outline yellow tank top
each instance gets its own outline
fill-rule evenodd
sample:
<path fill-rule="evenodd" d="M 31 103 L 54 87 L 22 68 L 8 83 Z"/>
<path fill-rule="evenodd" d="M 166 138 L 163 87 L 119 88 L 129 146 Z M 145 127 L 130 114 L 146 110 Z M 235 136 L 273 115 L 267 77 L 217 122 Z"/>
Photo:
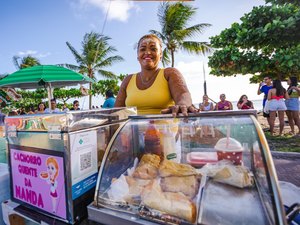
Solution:
<path fill-rule="evenodd" d="M 136 85 L 137 79 L 137 74 L 134 74 L 131 78 L 126 89 L 127 96 L 126 98 L 125 105 L 129 107 L 130 106 L 136 106 L 139 114 L 160 114 L 162 109 L 166 109 L 169 106 L 174 104 L 168 85 L 168 83 L 164 76 L 164 69 L 160 69 L 160 70 L 153 84 L 148 88 L 144 90 L 140 90 Z"/>

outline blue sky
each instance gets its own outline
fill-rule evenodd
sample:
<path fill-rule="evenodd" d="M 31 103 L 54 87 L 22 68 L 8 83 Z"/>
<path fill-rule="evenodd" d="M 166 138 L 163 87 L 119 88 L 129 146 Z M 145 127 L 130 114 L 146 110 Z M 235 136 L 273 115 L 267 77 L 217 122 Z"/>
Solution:
<path fill-rule="evenodd" d="M 136 52 L 134 45 L 142 35 L 146 34 L 151 29 L 160 30 L 157 13 L 160 2 L 156 1 L 151 2 L 123 1 L 94 0 L 20 0 L 2 0 L 0 4 L 0 74 L 11 73 L 17 70 L 12 61 L 13 55 L 25 56 L 29 54 L 40 59 L 42 64 L 75 63 L 74 57 L 66 45 L 66 41 L 70 42 L 77 50 L 81 50 L 81 42 L 85 33 L 93 31 L 106 35 L 112 38 L 110 43 L 118 50 L 117 54 L 122 56 L 126 61 L 114 65 L 110 70 L 116 73 L 131 73 L 139 71 L 139 65 L 136 59 Z M 208 58 L 194 55 L 189 55 L 183 52 L 178 52 L 175 56 L 175 66 L 183 73 L 195 103 L 201 101 L 203 93 L 203 62 L 206 69 L 206 77 L 209 96 L 217 101 L 220 93 L 226 93 L 228 100 L 236 101 L 243 94 L 247 94 L 250 99 L 261 99 L 262 96 L 256 96 L 257 85 L 250 85 L 248 76 L 238 76 L 234 78 L 223 78 L 207 75 L 208 69 L 206 65 Z M 209 37 L 219 34 L 224 29 L 229 27 L 234 22 L 240 22 L 240 17 L 249 12 L 255 6 L 264 4 L 264 0 L 196 0 L 188 3 L 198 8 L 197 13 L 190 25 L 201 23 L 209 23 L 213 25 L 196 39 L 202 41 L 209 41 Z M 108 11 L 108 19 L 104 27 L 105 16 Z M 234 87 L 239 90 L 232 91 Z M 109 12 L 107 9 L 110 3 Z"/>

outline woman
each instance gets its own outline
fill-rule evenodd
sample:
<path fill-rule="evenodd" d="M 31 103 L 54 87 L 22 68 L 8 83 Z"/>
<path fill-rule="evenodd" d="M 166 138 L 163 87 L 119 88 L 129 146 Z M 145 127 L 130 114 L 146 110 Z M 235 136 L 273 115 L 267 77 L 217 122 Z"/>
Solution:
<path fill-rule="evenodd" d="M 287 109 L 285 104 L 284 99 L 289 99 L 289 96 L 287 92 L 283 87 L 280 80 L 277 79 L 273 81 L 273 88 L 269 90 L 267 100 L 268 98 L 269 104 L 270 124 L 270 131 L 271 135 L 274 135 L 274 125 L 276 117 L 276 111 L 278 114 L 280 131 L 279 129 L 279 135 L 282 136 L 282 132 L 284 127 L 284 113 L 286 109 Z"/>
<path fill-rule="evenodd" d="M 207 95 L 203 95 L 203 102 L 199 104 L 199 110 L 202 111 L 211 111 L 215 108 L 214 107 L 213 103 L 208 101 L 209 99 Z"/>
<path fill-rule="evenodd" d="M 35 110 L 35 114 L 41 114 L 45 113 L 45 107 L 46 109 L 45 103 L 41 102 L 38 104 L 38 107 L 36 111 Z"/>
<path fill-rule="evenodd" d="M 115 107 L 132 106 L 136 106 L 139 114 L 149 114 L 172 113 L 174 116 L 180 112 L 185 115 L 189 112 L 196 112 L 196 109 L 192 105 L 192 100 L 184 79 L 181 73 L 176 68 L 169 68 L 161 69 L 158 65 L 162 57 L 162 44 L 160 39 L 155 35 L 149 34 L 144 36 L 139 40 L 137 48 L 137 58 L 140 64 L 141 70 L 139 73 L 128 75 L 123 81 L 116 99 Z"/>
<path fill-rule="evenodd" d="M 300 135 L 300 127 L 299 108 L 299 101 L 300 89 L 298 85 L 297 77 L 293 76 L 288 78 L 287 83 L 289 86 L 287 90 L 289 97 L 289 99 L 286 99 L 285 102 L 287 108 L 286 113 L 291 130 L 290 134 L 294 135 L 295 133 L 294 125 L 296 125 L 298 128 L 298 135 Z"/>
<path fill-rule="evenodd" d="M 239 100 L 237 104 L 238 109 L 254 109 L 252 101 L 248 100 L 248 99 L 247 95 L 242 95 Z"/>
<path fill-rule="evenodd" d="M 216 104 L 215 109 L 216 110 L 232 110 L 233 108 L 232 104 L 231 102 L 226 100 L 226 98 L 225 94 L 221 94 L 220 97 L 220 101 Z"/>

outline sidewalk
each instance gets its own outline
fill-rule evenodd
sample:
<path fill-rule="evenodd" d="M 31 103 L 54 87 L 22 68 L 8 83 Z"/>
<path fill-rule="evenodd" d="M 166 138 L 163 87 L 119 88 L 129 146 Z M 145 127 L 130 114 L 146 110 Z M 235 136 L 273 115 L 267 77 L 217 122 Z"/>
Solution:
<path fill-rule="evenodd" d="M 300 153 L 292 153 L 280 152 L 272 151 L 271 153 L 273 157 L 274 164 L 277 172 L 278 179 L 281 181 L 286 181 L 294 184 L 299 187 L 300 187 L 300 172 L 299 174 L 300 168 Z"/>

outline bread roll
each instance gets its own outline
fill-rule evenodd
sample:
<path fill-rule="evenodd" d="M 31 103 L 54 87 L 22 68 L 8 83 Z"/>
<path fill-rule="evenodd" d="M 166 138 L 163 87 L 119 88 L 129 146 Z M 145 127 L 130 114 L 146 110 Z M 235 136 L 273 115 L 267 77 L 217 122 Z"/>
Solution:
<path fill-rule="evenodd" d="M 128 184 L 129 189 L 128 193 L 124 198 L 125 201 L 129 203 L 135 204 L 139 204 L 140 202 L 141 194 L 145 186 L 149 184 L 152 180 L 138 179 L 128 176 L 126 176 L 126 181 Z"/>
<path fill-rule="evenodd" d="M 196 207 L 194 203 L 187 197 L 184 194 L 180 193 L 166 192 L 162 192 L 160 185 L 158 180 L 153 180 L 150 184 L 146 186 L 142 192 L 141 198 L 144 205 L 149 207 L 166 213 L 170 215 L 175 216 L 190 222 L 194 223 L 196 216 Z"/>
<path fill-rule="evenodd" d="M 173 192 L 177 193 L 180 192 L 184 194 L 191 199 L 193 199 L 198 192 L 199 188 L 200 180 L 200 176 L 196 176 L 192 175 L 193 176 L 177 177 L 174 176 L 162 178 L 161 181 L 161 187 L 164 192 Z"/>
<path fill-rule="evenodd" d="M 165 160 L 160 164 L 159 169 L 159 173 L 161 177 L 176 176 L 186 176 L 197 175 L 197 172 L 195 168 L 187 164 L 182 164 L 167 160 Z"/>
<path fill-rule="evenodd" d="M 146 179 L 152 179 L 157 177 L 158 173 L 158 169 L 160 162 L 160 158 L 158 155 L 152 154 L 145 154 L 141 159 L 141 160 L 133 174 L 134 179 L 135 178 Z"/>

